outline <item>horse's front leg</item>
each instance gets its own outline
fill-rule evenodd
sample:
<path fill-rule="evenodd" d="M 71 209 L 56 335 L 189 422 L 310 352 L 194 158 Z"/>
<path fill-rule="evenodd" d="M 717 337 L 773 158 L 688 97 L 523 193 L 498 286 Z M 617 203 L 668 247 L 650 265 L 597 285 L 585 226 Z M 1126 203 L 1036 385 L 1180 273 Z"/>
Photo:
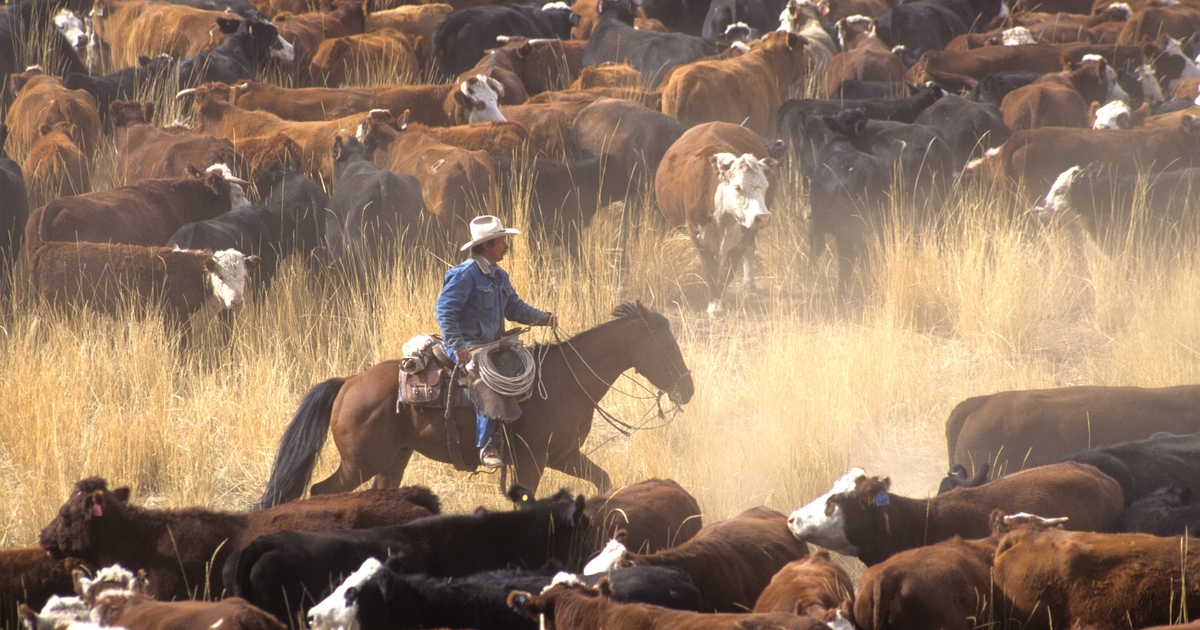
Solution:
<path fill-rule="evenodd" d="M 383 472 L 376 475 L 373 480 L 372 488 L 379 489 L 387 489 L 398 488 L 401 484 L 405 471 L 413 453 L 412 447 L 401 447 L 398 452 L 395 459 L 389 467 Z"/>
<path fill-rule="evenodd" d="M 576 450 L 560 461 L 549 464 L 550 468 L 557 470 L 592 483 L 596 486 L 598 493 L 604 493 L 611 489 L 611 480 L 607 472 L 596 464 L 580 451 Z"/>

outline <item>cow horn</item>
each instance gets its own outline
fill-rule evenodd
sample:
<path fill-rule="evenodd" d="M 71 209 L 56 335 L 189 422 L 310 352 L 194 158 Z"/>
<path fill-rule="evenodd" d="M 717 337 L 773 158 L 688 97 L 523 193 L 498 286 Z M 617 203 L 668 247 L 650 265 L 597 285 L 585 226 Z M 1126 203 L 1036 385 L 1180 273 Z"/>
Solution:
<path fill-rule="evenodd" d="M 511 36 L 503 35 L 498 35 L 495 40 L 499 43 L 506 43 L 510 40 Z"/>
<path fill-rule="evenodd" d="M 180 99 L 186 96 L 191 96 L 197 92 L 197 88 L 191 88 L 180 91 L 176 94 L 176 99 Z"/>

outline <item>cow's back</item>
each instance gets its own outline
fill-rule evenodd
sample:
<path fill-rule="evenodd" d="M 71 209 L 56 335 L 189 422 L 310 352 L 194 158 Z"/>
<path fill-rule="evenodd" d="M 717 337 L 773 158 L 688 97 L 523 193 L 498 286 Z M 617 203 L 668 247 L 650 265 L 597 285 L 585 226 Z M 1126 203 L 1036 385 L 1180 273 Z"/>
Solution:
<path fill-rule="evenodd" d="M 669 222 L 677 226 L 697 226 L 707 222 L 714 212 L 714 198 L 718 180 L 712 157 L 718 153 L 730 153 L 736 156 L 749 153 L 759 158 L 769 157 L 761 140 L 753 131 L 730 123 L 712 122 L 694 127 L 683 134 L 664 155 L 656 175 L 656 193 L 660 210 Z"/>
<path fill-rule="evenodd" d="M 1063 462 L 1020 471 L 975 488 L 959 488 L 938 496 L 937 508 L 946 518 L 946 523 L 952 525 L 969 513 L 976 524 L 973 536 L 965 529 L 961 530 L 962 535 L 970 537 L 983 537 L 990 533 L 988 516 L 993 509 L 1000 509 L 1010 514 L 1024 512 L 1047 518 L 1068 517 L 1065 528 L 1078 531 L 1107 531 L 1124 508 L 1124 496 L 1119 484 L 1094 466 L 1072 462 Z"/>

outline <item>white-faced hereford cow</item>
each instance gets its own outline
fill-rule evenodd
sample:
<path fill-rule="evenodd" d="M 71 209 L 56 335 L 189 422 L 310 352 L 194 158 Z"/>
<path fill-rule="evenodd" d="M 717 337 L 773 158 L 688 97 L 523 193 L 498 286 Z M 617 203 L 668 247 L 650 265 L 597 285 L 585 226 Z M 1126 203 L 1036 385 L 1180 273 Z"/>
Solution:
<path fill-rule="evenodd" d="M 674 566 L 687 570 L 701 595 L 701 611 L 736 612 L 750 609 L 776 573 L 789 562 L 808 555 L 808 546 L 788 533 L 784 515 L 765 507 L 755 507 L 732 518 L 706 526 L 693 538 L 677 547 L 652 554 L 629 553 L 617 540 L 611 541 L 598 557 L 585 567 L 584 574 L 604 573 L 620 566 Z"/>
<path fill-rule="evenodd" d="M 995 508 L 1010 513 L 1024 512 L 1046 517 L 1068 517 L 1067 526 L 1077 530 L 1106 531 L 1123 509 L 1123 496 L 1118 483 L 1091 465 L 1068 462 L 1022 471 L 976 488 L 959 488 L 931 498 L 917 499 L 891 494 L 889 477 L 869 477 L 858 468 L 838 481 L 831 492 L 792 513 L 787 524 L 797 538 L 843 554 L 857 557 L 869 566 L 879 563 L 898 552 L 946 540 L 956 535 L 970 539 L 984 538 L 991 534 L 989 515 Z"/>
<path fill-rule="evenodd" d="M 754 289 L 755 234 L 770 223 L 775 160 L 770 157 L 760 137 L 753 131 L 730 123 L 714 122 L 696 126 L 684 133 L 666 153 L 658 167 L 655 185 L 658 205 L 664 217 L 672 224 L 685 230 L 692 240 L 703 262 L 709 300 L 708 313 L 720 311 L 720 296 L 734 267 L 741 262 L 743 269 L 743 290 Z"/>
<path fill-rule="evenodd" d="M 118 564 L 129 568 L 145 570 L 149 580 L 149 594 L 161 600 L 186 599 L 207 592 L 216 596 L 223 591 L 220 568 L 226 557 L 259 536 L 284 529 L 311 531 L 364 528 L 401 523 L 440 512 L 439 500 L 424 487 L 412 487 L 390 490 L 376 490 L 319 497 L 248 513 L 218 512 L 199 507 L 164 510 L 146 508 L 129 503 L 130 490 L 126 487 L 109 490 L 106 481 L 96 476 L 76 482 L 74 492 L 40 534 L 39 545 L 54 557 L 78 557 L 97 567 Z"/>
<path fill-rule="evenodd" d="M 1070 454 L 1091 448 L 1146 438 L 1155 433 L 1189 434 L 1200 431 L 1200 384 L 1158 388 L 1085 386 L 1001 392 L 967 399 L 956 406 L 947 420 L 946 433 L 951 467 L 957 463 L 969 468 L 991 461 L 994 470 L 1003 472 L 1059 461 Z"/>

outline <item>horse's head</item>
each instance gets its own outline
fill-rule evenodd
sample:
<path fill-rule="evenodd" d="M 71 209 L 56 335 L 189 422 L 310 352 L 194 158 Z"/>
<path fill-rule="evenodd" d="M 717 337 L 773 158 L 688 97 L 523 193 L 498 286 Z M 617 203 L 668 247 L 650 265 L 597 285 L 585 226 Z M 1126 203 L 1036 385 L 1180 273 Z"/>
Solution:
<path fill-rule="evenodd" d="M 685 404 L 690 401 L 694 392 L 694 383 L 676 340 L 671 331 L 668 320 L 662 315 L 646 308 L 639 302 L 622 304 L 614 310 L 613 315 L 619 318 L 636 319 L 645 325 L 645 337 L 634 346 L 633 363 L 634 369 L 657 387 L 667 393 L 670 400 L 677 404 Z"/>

